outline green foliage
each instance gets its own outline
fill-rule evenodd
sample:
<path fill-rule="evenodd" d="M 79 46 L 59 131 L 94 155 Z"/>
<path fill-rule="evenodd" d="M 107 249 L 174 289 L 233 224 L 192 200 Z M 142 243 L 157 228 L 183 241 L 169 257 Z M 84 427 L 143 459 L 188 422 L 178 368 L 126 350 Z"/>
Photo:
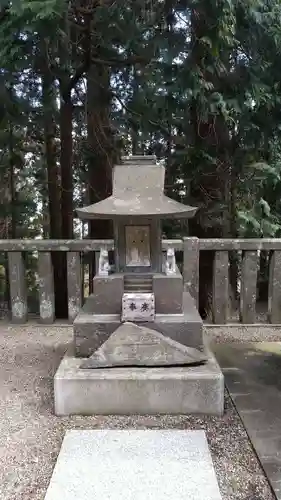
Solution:
<path fill-rule="evenodd" d="M 281 6 L 279 1 L 245 0 L 170 0 L 150 2 L 120 0 L 105 2 L 53 0 L 0 0 L 0 173 L 1 181 L 0 230 L 8 238 L 12 233 L 19 237 L 48 235 L 50 228 L 49 200 L 55 193 L 59 205 L 63 193 L 60 143 L 61 137 L 60 102 L 69 98 L 73 114 L 71 120 L 73 144 L 71 169 L 74 205 L 87 203 L 87 181 L 90 169 L 99 168 L 100 157 L 121 153 L 155 153 L 167 166 L 166 187 L 168 195 L 199 207 L 198 213 L 188 230 L 200 236 L 232 237 L 281 236 L 281 149 L 280 145 L 281 121 Z M 87 83 L 100 90 L 106 87 L 104 103 L 87 100 Z M 165 233 L 171 237 L 187 232 L 187 226 L 165 224 Z M 92 114 L 95 120 L 93 128 L 98 138 L 93 145 L 87 135 L 87 117 Z M 49 166 L 58 168 L 56 189 L 50 195 Z M 51 130 L 53 154 L 47 156 L 47 143 Z M 102 80 L 100 74 L 107 74 L 107 80 Z"/>

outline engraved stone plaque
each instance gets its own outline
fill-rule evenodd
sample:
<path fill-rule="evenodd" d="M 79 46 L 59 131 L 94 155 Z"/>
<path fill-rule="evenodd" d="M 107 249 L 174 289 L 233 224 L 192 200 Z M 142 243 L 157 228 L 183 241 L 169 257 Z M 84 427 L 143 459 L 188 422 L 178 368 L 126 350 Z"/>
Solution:
<path fill-rule="evenodd" d="M 138 321 L 154 321 L 155 317 L 155 300 L 154 293 L 124 293 L 122 299 L 122 321 L 129 321 L 133 322 Z"/>
<path fill-rule="evenodd" d="M 150 250 L 150 233 L 149 226 L 137 226 L 129 225 L 125 227 L 126 261 L 126 265 L 130 267 L 148 267 L 151 265 Z"/>

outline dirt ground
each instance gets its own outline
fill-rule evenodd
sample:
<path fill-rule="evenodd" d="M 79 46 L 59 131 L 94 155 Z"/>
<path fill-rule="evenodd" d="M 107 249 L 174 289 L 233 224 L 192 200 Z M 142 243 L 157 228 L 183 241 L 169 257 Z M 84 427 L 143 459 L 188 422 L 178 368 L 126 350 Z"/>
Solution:
<path fill-rule="evenodd" d="M 121 428 L 159 428 L 202 429 L 206 430 L 208 440 L 223 500 L 274 500 L 273 496 L 240 420 L 228 396 L 226 394 L 226 410 L 223 418 L 203 418 L 180 416 L 175 416 L 87 417 L 79 417 L 63 418 L 54 416 L 52 386 L 54 373 L 71 339 L 72 329 L 68 326 L 57 326 L 45 327 L 32 324 L 24 326 L 10 326 L 1 321 L 0 327 L 1 362 L 0 369 L 0 500 L 43 500 L 66 429 Z M 214 330 L 212 336 L 219 337 L 219 330 Z"/>

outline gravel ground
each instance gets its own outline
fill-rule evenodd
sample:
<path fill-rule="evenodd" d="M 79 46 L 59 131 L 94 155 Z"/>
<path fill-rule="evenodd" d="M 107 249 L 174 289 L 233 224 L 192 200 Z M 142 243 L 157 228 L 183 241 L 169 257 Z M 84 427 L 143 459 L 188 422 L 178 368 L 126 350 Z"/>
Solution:
<path fill-rule="evenodd" d="M 119 428 L 161 428 L 202 429 L 206 431 L 221 491 L 224 500 L 274 500 L 273 496 L 238 416 L 227 395 L 226 398 L 226 411 L 223 418 L 202 418 L 181 416 L 143 417 L 85 417 L 57 418 L 53 414 L 52 378 L 71 337 L 71 327 L 46 327 L 30 325 L 26 327 L 8 326 L 3 323 L 0 327 L 0 339 L 1 351 L 0 374 L 1 379 L 0 398 L 0 500 L 43 500 L 66 429 Z"/>
<path fill-rule="evenodd" d="M 281 342 L 281 326 L 265 325 L 246 325 L 248 326 L 240 325 L 239 326 L 233 325 L 226 325 L 222 326 L 212 325 L 205 325 L 205 330 L 207 338 L 212 341 L 218 343 L 230 343 L 265 342 L 263 341 L 272 342 Z"/>

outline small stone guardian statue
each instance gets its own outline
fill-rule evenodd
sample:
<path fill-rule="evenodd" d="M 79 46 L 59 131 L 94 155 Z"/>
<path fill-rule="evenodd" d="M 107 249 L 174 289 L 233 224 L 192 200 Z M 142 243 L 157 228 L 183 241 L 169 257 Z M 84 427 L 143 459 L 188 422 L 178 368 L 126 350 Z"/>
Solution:
<path fill-rule="evenodd" d="M 174 248 L 168 248 L 167 250 L 166 269 L 166 273 L 167 275 L 176 274 L 176 266 L 175 253 Z"/>
<path fill-rule="evenodd" d="M 100 250 L 99 263 L 99 275 L 102 276 L 108 276 L 110 268 L 108 256 L 108 250 L 104 248 Z"/>

